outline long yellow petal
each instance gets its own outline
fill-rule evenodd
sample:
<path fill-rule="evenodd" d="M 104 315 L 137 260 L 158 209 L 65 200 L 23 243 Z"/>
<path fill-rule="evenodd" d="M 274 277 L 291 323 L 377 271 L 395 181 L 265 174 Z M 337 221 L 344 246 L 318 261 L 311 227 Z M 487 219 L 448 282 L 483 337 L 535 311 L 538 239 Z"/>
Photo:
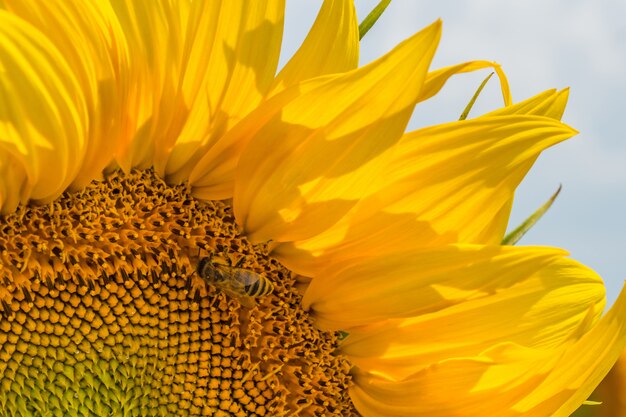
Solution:
<path fill-rule="evenodd" d="M 533 390 L 548 371 L 555 359 L 543 352 L 508 344 L 495 347 L 479 357 L 471 358 L 454 358 L 435 364 L 404 379 L 398 380 L 362 371 L 357 368 L 353 370 L 353 386 L 350 390 L 350 395 L 354 405 L 363 417 L 479 417 L 491 415 L 501 417 L 535 416 L 516 413 L 511 409 L 517 400 Z"/>
<path fill-rule="evenodd" d="M 500 117 L 481 117 L 476 119 L 428 128 L 407 134 L 399 144 L 395 158 L 389 164 L 396 169 L 390 172 L 390 184 L 376 197 L 386 203 L 387 211 L 398 213 L 415 212 L 419 219 L 427 222 L 438 234 L 456 233 L 458 242 L 493 244 L 500 242 L 505 232 L 506 223 L 498 224 L 493 222 L 493 217 L 506 204 L 534 161 L 543 150 L 576 134 L 575 130 L 553 119 L 534 116 L 504 116 Z"/>
<path fill-rule="evenodd" d="M 124 139 L 120 141 L 115 158 L 116 162 L 125 172 L 134 167 L 146 168 L 152 165 L 155 155 L 155 146 L 163 146 L 163 136 L 179 128 L 180 113 L 186 107 L 179 93 L 180 72 L 182 55 L 182 31 L 185 26 L 190 6 L 187 0 L 144 2 L 128 2 L 120 0 L 112 0 L 110 4 L 123 31 L 126 39 L 129 57 L 128 69 L 124 75 L 127 86 L 123 119 Z"/>
<path fill-rule="evenodd" d="M 285 88 L 307 79 L 323 75 L 348 71 L 357 67 L 359 56 L 359 38 L 358 23 L 353 1 L 349 0 L 325 0 L 311 29 L 303 43 L 294 55 L 276 77 L 270 94 L 273 95 L 281 91 Z"/>
<path fill-rule="evenodd" d="M 626 290 L 622 289 L 621 293 L 608 313 L 600 320 L 598 324 L 573 344 L 571 344 L 559 358 L 553 370 L 532 395 L 519 402 L 515 408 L 533 415 L 560 417 L 566 417 L 573 413 L 591 393 L 609 371 L 620 355 L 626 345 Z"/>
<path fill-rule="evenodd" d="M 402 380 L 399 380 L 355 369 L 353 379 L 355 384 L 351 390 L 351 397 L 356 407 L 364 417 L 384 416 L 439 417 L 461 416 L 466 417 L 476 417 L 488 415 L 507 417 L 567 417 L 583 402 L 618 358 L 626 342 L 626 291 L 622 291 L 617 301 L 611 309 L 593 328 L 576 340 L 554 349 L 530 349 L 511 344 L 501 344 L 474 358 L 451 358 L 437 363 Z"/>
<path fill-rule="evenodd" d="M 500 80 L 501 89 L 505 106 L 509 106 L 512 102 L 509 84 L 505 74 L 500 65 L 494 62 L 486 61 L 472 61 L 443 68 L 430 72 L 427 77 L 420 101 L 426 100 L 437 94 L 451 76 L 462 73 L 471 72 L 481 69 L 488 68 L 493 68 L 498 76 Z"/>
<path fill-rule="evenodd" d="M 502 116 L 484 117 L 426 128 L 406 134 L 395 147 L 389 159 L 389 167 L 379 179 L 383 184 L 380 190 L 357 204 L 346 217 L 324 232 L 307 240 L 277 245 L 272 254 L 287 266 L 301 274 L 311 276 L 327 263 L 341 260 L 355 253 L 364 254 L 372 252 L 402 250 L 406 248 L 449 243 L 465 243 L 498 244 L 505 232 L 513 196 L 515 190 L 541 151 L 573 135 L 575 131 L 555 120 L 545 117 L 518 115 Z"/>
<path fill-rule="evenodd" d="M 357 258 L 337 264 L 331 264 L 312 280 L 303 299 L 304 308 L 309 309 L 318 326 L 324 329 L 343 330 L 388 319 L 406 317 L 430 313 L 473 299 L 486 297 L 496 292 L 524 282 L 539 282 L 543 279 L 564 279 L 559 275 L 553 278 L 551 274 L 560 264 L 564 251 L 556 248 L 466 245 L 449 245 L 381 255 L 377 257 Z M 576 277 L 581 283 L 598 284 L 598 277 L 582 275 Z"/>
<path fill-rule="evenodd" d="M 29 200 L 49 201 L 59 196 L 68 186 L 75 177 L 86 151 L 87 117 L 87 106 L 79 84 L 68 64 L 56 47 L 38 30 L 23 20 L 5 11 L 0 9 L 0 110 L 0 157 L 3 161 L 1 169 L 5 175 L 0 179 L 2 183 L 1 209 L 4 213 L 12 211 L 19 202 L 24 203 Z"/>
<path fill-rule="evenodd" d="M 371 191 L 371 184 L 378 177 L 383 165 L 380 155 L 400 138 L 411 114 L 440 36 L 441 23 L 437 22 L 401 44 L 388 54 L 371 64 L 348 73 L 330 78 L 306 94 L 301 94 L 285 106 L 278 115 L 257 130 L 241 158 L 237 171 L 234 199 L 234 207 L 236 218 L 251 241 L 282 241 L 306 238 L 315 235 L 335 222 L 360 199 Z"/>
<path fill-rule="evenodd" d="M 101 2 L 44 2 L 33 0 L 18 1 L 5 0 L 5 7 L 15 15 L 19 16 L 41 30 L 63 56 L 76 79 L 85 98 L 89 120 L 85 155 L 82 161 L 74 161 L 82 164 L 72 184 L 73 188 L 81 189 L 92 180 L 101 178 L 103 169 L 110 163 L 121 140 L 130 140 L 122 137 L 124 133 L 122 123 L 126 97 L 125 76 L 128 70 L 128 55 L 124 35 L 109 4 Z"/>
<path fill-rule="evenodd" d="M 278 260 L 289 269 L 301 275 L 311 277 L 316 275 L 330 263 L 335 263 L 357 256 L 372 256 L 404 250 L 410 247 L 420 247 L 424 241 L 435 242 L 441 238 L 427 223 L 418 219 L 412 213 L 389 213 L 382 211 L 367 214 L 361 217 L 359 213 L 360 205 L 357 204 L 351 212 L 334 225 L 323 232 L 309 239 L 292 242 L 285 242 L 272 244 L 272 256 Z"/>
<path fill-rule="evenodd" d="M 384 374 L 396 379 L 402 379 L 432 364 L 454 357 L 476 357 L 491 347 L 503 343 L 513 343 L 530 348 L 552 349 L 560 346 L 574 335 L 586 332 L 601 316 L 605 303 L 605 291 L 601 279 L 595 272 L 573 260 L 562 258 L 544 267 L 540 274 L 545 279 L 524 281 L 483 298 L 469 300 L 434 313 L 403 319 L 389 320 L 379 324 L 351 330 L 349 337 L 341 344 L 340 351 L 348 356 L 351 362 L 363 370 Z"/>
<path fill-rule="evenodd" d="M 163 172 L 171 183 L 188 179 L 191 171 L 198 161 L 206 154 L 207 150 L 221 140 L 223 134 L 252 110 L 256 108 L 271 87 L 277 68 L 283 29 L 284 11 L 284 0 L 225 1 L 193 2 L 184 40 L 184 50 L 179 92 L 186 113 L 181 115 L 175 131 L 171 131 L 164 135 L 158 148 L 155 163 L 157 172 Z M 231 155 L 235 159 L 240 155 Z"/>
<path fill-rule="evenodd" d="M 189 182 L 192 186 L 193 195 L 197 198 L 209 200 L 220 200 L 233 198 L 234 179 L 241 154 L 247 146 L 249 141 L 258 131 L 262 127 L 278 114 L 285 105 L 303 93 L 314 89 L 326 81 L 326 77 L 320 77 L 289 89 L 273 97 L 262 104 L 246 118 L 231 129 L 213 146 L 208 149 L 206 153 L 195 166 L 189 176 Z M 280 148 L 273 151 L 279 152 Z"/>
<path fill-rule="evenodd" d="M 187 0 L 175 0 L 171 2 L 135 2 L 113 1 L 113 8 L 125 32 L 131 57 L 127 111 L 125 119 L 126 127 L 132 134 L 132 141 L 121 146 L 117 153 L 117 164 L 125 170 L 154 166 L 156 171 L 170 182 L 178 182 L 187 178 L 194 165 L 206 151 L 220 139 L 224 133 L 257 105 L 270 88 L 276 69 L 282 33 L 284 1 L 227 1 L 191 2 Z"/>

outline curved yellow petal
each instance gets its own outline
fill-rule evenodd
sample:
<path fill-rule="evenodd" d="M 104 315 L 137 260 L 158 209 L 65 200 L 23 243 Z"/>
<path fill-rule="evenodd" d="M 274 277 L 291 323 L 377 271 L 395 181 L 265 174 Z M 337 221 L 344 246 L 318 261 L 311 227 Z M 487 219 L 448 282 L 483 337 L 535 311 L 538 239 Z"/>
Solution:
<path fill-rule="evenodd" d="M 283 107 L 278 115 L 256 130 L 239 163 L 234 196 L 234 209 L 237 220 L 252 241 L 284 241 L 306 238 L 316 234 L 336 221 L 360 199 L 371 191 L 371 183 L 375 181 L 383 167 L 383 159 L 378 157 L 399 139 L 409 119 L 440 36 L 441 23 L 437 22 L 401 44 L 384 57 L 365 67 L 320 81 L 314 80 L 316 87 L 307 93 L 302 93 Z"/>
<path fill-rule="evenodd" d="M 111 161 L 124 132 L 122 124 L 127 88 L 124 77 L 128 69 L 128 54 L 124 36 L 113 11 L 108 3 L 98 2 L 44 2 L 33 0 L 18 1 L 4 0 L 4 6 L 13 13 L 39 29 L 64 57 L 77 81 L 84 96 L 89 119 L 85 154 L 81 165 L 76 177 L 73 181 L 72 188 L 81 189 L 94 179 L 101 179 L 103 170 Z"/>
<path fill-rule="evenodd" d="M 343 330 L 384 320 L 430 313 L 473 299 L 483 298 L 523 282 L 540 282 L 544 279 L 560 279 L 560 274 L 553 278 L 554 269 L 560 265 L 565 252 L 557 248 L 466 245 L 448 245 L 387 254 L 368 258 L 357 258 L 340 263 L 330 265 L 313 278 L 303 298 L 303 305 L 316 320 L 316 324 L 322 329 Z M 598 277 L 582 275 L 576 277 L 582 283 L 597 284 Z"/>
<path fill-rule="evenodd" d="M 586 332 L 601 316 L 605 303 L 605 291 L 601 279 L 595 272 L 571 259 L 561 258 L 545 266 L 540 273 L 543 279 L 524 280 L 513 286 L 494 293 L 484 298 L 472 299 L 432 313 L 404 319 L 388 320 L 379 324 L 351 330 L 349 335 L 339 348 L 353 364 L 366 371 L 380 373 L 396 379 L 402 379 L 430 365 L 450 358 L 477 356 L 491 347 L 503 343 L 511 343 L 530 348 L 550 349 L 558 347 L 574 335 Z"/>
<path fill-rule="evenodd" d="M 464 63 L 442 68 L 428 73 L 422 93 L 420 97 L 420 101 L 426 100 L 437 94 L 451 76 L 462 73 L 471 72 L 486 68 L 493 68 L 500 80 L 501 89 L 505 106 L 509 106 L 512 102 L 509 84 L 505 74 L 500 65 L 494 62 L 486 61 L 472 61 Z"/>
<path fill-rule="evenodd" d="M 307 79 L 323 75 L 348 71 L 358 67 L 359 51 L 359 36 L 358 23 L 353 1 L 349 0 L 325 0 L 311 29 L 303 43 L 294 55 L 279 73 L 274 81 L 270 95 L 274 95 L 285 88 Z"/>
<path fill-rule="evenodd" d="M 626 342 L 626 292 L 623 291 L 612 309 L 589 331 L 577 339 L 553 349 L 537 349 L 525 348 L 512 344 L 498 345 L 476 357 L 470 358 L 457 357 L 436 363 L 427 368 L 400 380 L 355 369 L 353 380 L 355 384 L 350 391 L 351 397 L 358 411 L 365 417 L 385 416 L 408 417 L 448 417 L 452 416 L 475 417 L 490 415 L 506 417 L 567 417 L 583 402 L 618 358 Z"/>
<path fill-rule="evenodd" d="M 25 203 L 29 199 L 45 202 L 56 198 L 65 190 L 75 177 L 85 154 L 88 119 L 85 97 L 73 72 L 60 52 L 41 32 L 20 18 L 0 9 L 0 157 L 3 161 L 1 168 L 5 175 L 0 180 L 4 183 L 0 188 L 3 192 L 0 210 L 5 213 L 14 210 L 17 202 Z"/>
<path fill-rule="evenodd" d="M 567 126 L 547 117 L 515 115 L 484 117 L 434 126 L 405 134 L 390 154 L 387 168 L 378 180 L 382 183 L 379 191 L 361 201 L 343 218 L 321 234 L 302 241 L 277 245 L 272 254 L 285 265 L 301 274 L 311 276 L 326 264 L 359 254 L 382 251 L 386 252 L 436 244 L 457 243 L 497 244 L 501 241 L 506 229 L 513 196 L 515 190 L 541 151 L 573 135 L 575 131 Z"/>

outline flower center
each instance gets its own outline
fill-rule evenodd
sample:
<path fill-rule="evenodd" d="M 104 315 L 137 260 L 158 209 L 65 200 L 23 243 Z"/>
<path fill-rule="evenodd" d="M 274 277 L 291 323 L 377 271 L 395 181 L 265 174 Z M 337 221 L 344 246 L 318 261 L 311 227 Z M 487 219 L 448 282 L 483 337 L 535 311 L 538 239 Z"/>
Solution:
<path fill-rule="evenodd" d="M 234 416 L 346 415 L 355 414 L 348 396 L 349 366 L 344 358 L 333 355 L 338 335 L 318 331 L 302 308 L 293 275 L 265 254 L 263 246 L 254 246 L 238 233 L 230 205 L 222 202 L 200 202 L 192 198 L 186 185 L 170 187 L 149 171 L 138 171 L 128 175 L 114 174 L 76 194 L 67 194 L 48 206 L 24 207 L 0 220 L 0 407 L 11 415 L 46 415 L 71 410 L 83 415 L 197 415 Z M 253 306 L 244 290 L 228 291 L 197 270 L 199 261 L 213 263 L 220 259 L 226 272 L 236 267 L 248 274 L 270 280 L 273 292 L 253 299 Z"/>

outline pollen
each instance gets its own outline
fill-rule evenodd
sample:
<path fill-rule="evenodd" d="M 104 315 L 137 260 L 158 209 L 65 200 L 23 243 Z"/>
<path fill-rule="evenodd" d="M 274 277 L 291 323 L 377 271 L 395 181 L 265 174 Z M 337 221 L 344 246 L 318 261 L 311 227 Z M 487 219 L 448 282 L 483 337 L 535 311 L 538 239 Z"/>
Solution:
<path fill-rule="evenodd" d="M 47 206 L 26 206 L 0 220 L 0 415 L 23 416 L 39 415 L 212 416 L 301 416 L 356 415 L 348 395 L 350 365 L 344 358 L 334 354 L 339 335 L 316 330 L 306 312 L 302 310 L 295 276 L 268 256 L 264 245 L 252 245 L 239 233 L 228 202 L 201 202 L 192 197 L 187 185 L 168 186 L 151 171 L 136 171 L 126 175 L 115 173 L 77 193 L 67 194 Z M 213 254 L 266 277 L 274 287 L 272 293 L 256 299 L 254 306 L 245 306 L 234 296 L 214 287 L 196 273 L 198 260 Z"/>

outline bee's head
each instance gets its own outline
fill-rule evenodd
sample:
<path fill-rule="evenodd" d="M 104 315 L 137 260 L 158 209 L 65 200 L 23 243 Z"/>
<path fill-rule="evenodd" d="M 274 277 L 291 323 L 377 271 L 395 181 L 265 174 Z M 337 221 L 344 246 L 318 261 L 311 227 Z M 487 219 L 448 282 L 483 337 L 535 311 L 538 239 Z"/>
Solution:
<path fill-rule="evenodd" d="M 208 271 L 209 273 L 208 268 L 210 268 L 210 258 L 208 257 L 203 257 L 205 258 L 200 258 L 196 269 L 197 273 L 202 277 L 204 277 Z"/>
<path fill-rule="evenodd" d="M 222 271 L 212 263 L 212 257 L 206 257 L 200 259 L 198 263 L 197 270 L 198 275 L 202 278 L 206 280 L 214 282 L 224 281 L 228 278 L 224 275 L 224 271 Z"/>

